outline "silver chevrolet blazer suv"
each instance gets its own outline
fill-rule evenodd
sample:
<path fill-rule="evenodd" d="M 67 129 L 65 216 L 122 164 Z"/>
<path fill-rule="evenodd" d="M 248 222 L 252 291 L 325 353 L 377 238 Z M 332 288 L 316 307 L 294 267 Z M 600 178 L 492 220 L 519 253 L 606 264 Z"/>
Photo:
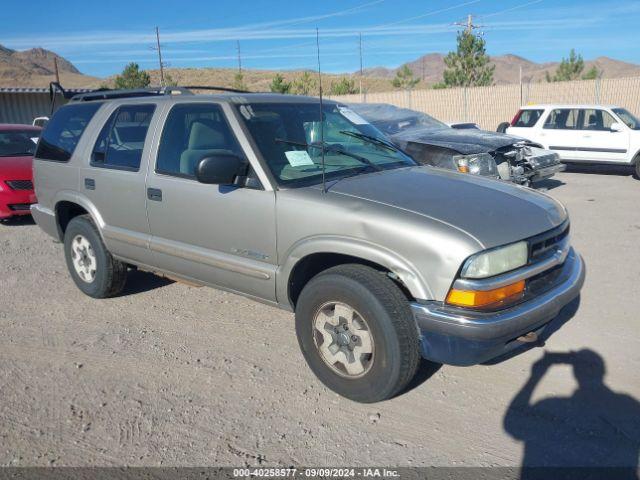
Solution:
<path fill-rule="evenodd" d="M 138 91 L 100 91 L 76 95 L 53 115 L 39 141 L 34 161 L 34 179 L 38 202 L 31 207 L 34 219 L 44 231 L 62 243 L 70 276 L 81 291 L 97 299 L 120 295 L 130 269 L 149 271 L 191 284 L 208 285 L 294 312 L 296 337 L 309 367 L 328 388 L 354 401 L 373 402 L 389 399 L 406 389 L 422 359 L 454 365 L 480 364 L 541 340 L 561 318 L 560 310 L 578 295 L 586 275 L 582 259 L 570 245 L 568 213 L 562 205 L 545 194 L 503 182 L 417 164 L 356 113 L 339 103 L 308 97 L 230 92 L 198 96 L 187 90 L 147 89 Z"/>

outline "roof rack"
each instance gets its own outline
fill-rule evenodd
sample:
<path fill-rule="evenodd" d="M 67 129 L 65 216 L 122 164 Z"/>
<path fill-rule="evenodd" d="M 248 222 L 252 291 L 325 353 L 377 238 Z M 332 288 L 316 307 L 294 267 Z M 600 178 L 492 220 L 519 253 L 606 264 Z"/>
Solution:
<path fill-rule="evenodd" d="M 73 95 L 70 100 L 71 102 L 126 98 L 152 96 L 175 95 L 193 95 L 192 90 L 210 90 L 239 93 L 249 93 L 245 91 L 223 87 L 201 86 L 166 86 L 164 87 L 153 87 L 138 89 L 100 89 L 90 92 Z"/>
<path fill-rule="evenodd" d="M 65 89 L 57 82 L 50 82 L 49 88 L 51 104 L 51 115 L 55 108 L 55 101 L 56 93 L 60 93 L 63 97 L 71 102 L 75 102 L 140 97 L 151 96 L 174 95 L 193 95 L 192 90 L 206 90 L 237 93 L 252 93 L 245 90 L 224 87 L 212 86 L 174 86 L 152 87 L 137 89 L 117 89 L 101 88 L 84 92 L 70 91 Z"/>

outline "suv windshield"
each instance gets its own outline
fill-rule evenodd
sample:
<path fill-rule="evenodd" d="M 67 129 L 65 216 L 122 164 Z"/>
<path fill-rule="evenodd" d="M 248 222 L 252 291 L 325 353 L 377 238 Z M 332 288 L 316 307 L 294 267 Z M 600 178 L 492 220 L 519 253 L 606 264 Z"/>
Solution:
<path fill-rule="evenodd" d="M 11 130 L 7 131 L 0 131 L 0 157 L 25 156 L 33 156 L 39 136 L 39 132 L 35 130 Z"/>
<path fill-rule="evenodd" d="M 381 133 L 351 110 L 343 106 L 332 104 L 323 104 L 323 124 L 319 120 L 319 105 L 312 103 L 247 103 L 236 106 L 269 168 L 280 185 L 299 186 L 320 183 L 322 176 L 322 157 L 323 151 L 327 180 L 369 172 L 417 165 L 412 159 L 389 143 Z M 322 135 L 325 143 L 320 143 Z"/>
<path fill-rule="evenodd" d="M 621 108 L 613 108 L 613 112 L 617 114 L 620 119 L 630 128 L 634 130 L 640 130 L 640 120 L 635 117 L 635 116 L 625 109 Z"/>

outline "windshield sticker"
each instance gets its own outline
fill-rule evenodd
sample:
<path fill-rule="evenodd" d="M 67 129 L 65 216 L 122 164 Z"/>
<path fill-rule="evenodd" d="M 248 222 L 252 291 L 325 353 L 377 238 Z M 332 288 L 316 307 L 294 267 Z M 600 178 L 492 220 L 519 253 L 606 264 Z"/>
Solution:
<path fill-rule="evenodd" d="M 39 137 L 31 137 L 31 140 L 35 143 L 33 144 L 37 144 L 39 139 Z"/>
<path fill-rule="evenodd" d="M 304 166 L 315 165 L 313 161 L 309 155 L 307 151 L 301 150 L 293 150 L 291 151 L 286 151 L 285 154 L 288 161 L 290 165 L 295 167 L 300 166 Z"/>
<path fill-rule="evenodd" d="M 345 107 L 338 107 L 341 114 L 354 124 L 359 125 L 364 125 L 369 123 L 366 120 L 350 109 Z"/>

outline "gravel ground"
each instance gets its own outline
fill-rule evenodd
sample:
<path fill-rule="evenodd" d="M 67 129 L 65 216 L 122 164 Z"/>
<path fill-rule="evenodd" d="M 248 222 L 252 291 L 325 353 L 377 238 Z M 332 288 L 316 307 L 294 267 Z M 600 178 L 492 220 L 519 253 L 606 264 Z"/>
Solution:
<path fill-rule="evenodd" d="M 334 465 L 391 465 L 504 466 L 590 463 L 637 465 L 640 440 L 640 349 L 638 315 L 640 308 L 640 183 L 625 172 L 585 169 L 558 175 L 547 183 L 550 194 L 566 204 L 572 217 L 572 241 L 587 262 L 587 280 L 575 316 L 541 348 L 535 348 L 500 363 L 461 368 L 424 363 L 412 389 L 391 401 L 365 406 L 338 397 L 315 380 L 298 350 L 292 315 L 224 292 L 174 283 L 146 273 L 131 273 L 125 295 L 100 302 L 86 297 L 74 285 L 66 271 L 62 249 L 28 219 L 0 225 L 1 270 L 0 315 L 0 465 Z M 598 373 L 601 361 L 606 369 L 604 384 Z"/>

